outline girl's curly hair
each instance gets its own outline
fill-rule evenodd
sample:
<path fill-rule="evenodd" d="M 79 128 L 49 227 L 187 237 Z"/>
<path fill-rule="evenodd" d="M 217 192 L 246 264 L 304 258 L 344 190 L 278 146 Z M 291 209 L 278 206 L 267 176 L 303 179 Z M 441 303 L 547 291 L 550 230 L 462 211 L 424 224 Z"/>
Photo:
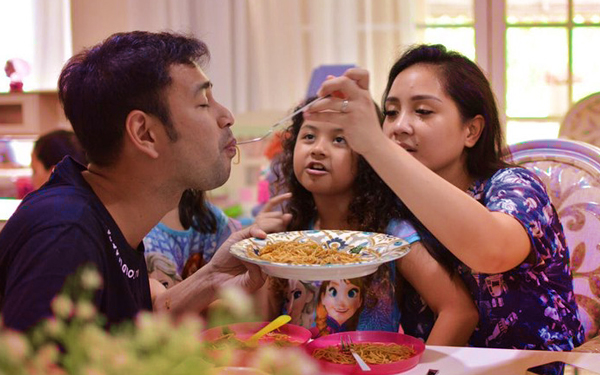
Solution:
<path fill-rule="evenodd" d="M 391 219 L 401 217 L 399 201 L 395 194 L 380 178 L 362 156 L 358 156 L 358 174 L 353 186 L 354 192 L 354 197 L 350 204 L 348 222 L 357 230 L 379 232 L 384 232 Z M 315 203 L 312 194 L 302 186 L 294 174 L 293 165 L 294 149 L 300 129 L 304 121 L 302 113 L 293 117 L 291 125 L 287 128 L 282 140 L 282 152 L 274 159 L 273 169 L 276 179 L 274 184 L 277 192 L 282 193 L 287 191 L 291 192 L 292 196 L 287 205 L 286 211 L 292 213 L 293 217 L 287 230 L 303 230 L 309 228 L 317 218 L 317 213 Z M 384 121 L 383 116 L 377 105 L 375 105 L 380 122 Z M 317 97 L 310 97 L 304 104 L 311 102 Z"/>

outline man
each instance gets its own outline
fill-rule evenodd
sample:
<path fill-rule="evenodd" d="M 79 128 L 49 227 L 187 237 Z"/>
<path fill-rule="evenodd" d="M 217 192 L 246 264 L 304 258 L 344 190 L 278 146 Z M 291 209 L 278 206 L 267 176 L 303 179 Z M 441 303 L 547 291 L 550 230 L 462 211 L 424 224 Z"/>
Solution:
<path fill-rule="evenodd" d="M 0 234 L 0 306 L 5 325 L 23 331 L 51 314 L 51 301 L 60 290 L 66 278 L 84 264 L 93 263 L 105 281 L 95 299 L 96 307 L 107 317 L 108 325 L 132 318 L 141 310 L 200 311 L 213 301 L 216 287 L 235 284 L 252 291 L 264 284 L 264 276 L 257 267 L 242 264 L 228 253 L 232 243 L 251 236 L 265 237 L 265 233 L 256 226 L 234 234 L 217 252 L 211 262 L 183 282 L 168 290 L 155 288 L 151 294 L 141 240 L 179 200 L 184 190 L 190 188 L 206 191 L 222 185 L 229 176 L 236 143 L 230 128 L 234 121 L 232 113 L 213 99 L 211 83 L 200 67 L 209 57 L 209 51 L 202 41 L 175 34 L 139 32 L 114 34 L 103 42 L 71 58 L 62 71 L 59 80 L 59 95 L 66 115 L 86 152 L 89 163 L 87 168 L 67 158 L 57 165 L 49 181 L 39 190 L 27 196 Z"/>

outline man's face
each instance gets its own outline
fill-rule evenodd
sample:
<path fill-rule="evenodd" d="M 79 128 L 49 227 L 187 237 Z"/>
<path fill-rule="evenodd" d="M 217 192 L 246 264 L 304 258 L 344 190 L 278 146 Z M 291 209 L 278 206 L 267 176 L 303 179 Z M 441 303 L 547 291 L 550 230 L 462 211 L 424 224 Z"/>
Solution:
<path fill-rule="evenodd" d="M 230 128 L 234 121 L 233 117 L 230 111 L 215 101 L 212 95 L 212 85 L 201 69 L 197 66 L 177 64 L 170 67 L 171 85 L 165 90 L 167 102 L 170 110 L 170 118 L 178 137 L 171 145 L 174 176 L 181 184 L 183 189 L 192 188 L 206 191 L 220 186 L 226 182 L 229 176 L 231 168 L 231 160 L 236 154 L 236 142 Z"/>

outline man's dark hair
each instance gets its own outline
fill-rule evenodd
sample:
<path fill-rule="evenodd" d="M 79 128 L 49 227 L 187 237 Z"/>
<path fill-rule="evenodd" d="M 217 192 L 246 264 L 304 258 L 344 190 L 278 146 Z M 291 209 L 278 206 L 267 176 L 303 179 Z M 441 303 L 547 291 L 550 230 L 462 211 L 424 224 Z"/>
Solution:
<path fill-rule="evenodd" d="M 66 115 L 86 152 L 89 162 L 104 166 L 112 164 L 118 158 L 123 140 L 125 119 L 132 110 L 140 110 L 156 117 L 165 125 L 168 136 L 173 141 L 178 138 L 170 118 L 170 113 L 164 93 L 172 81 L 168 70 L 172 64 L 201 65 L 209 61 L 208 47 L 201 41 L 195 38 L 179 34 L 163 32 L 157 33 L 136 31 L 114 34 L 102 42 L 74 56 L 67 62 L 60 75 L 58 83 L 60 99 Z"/>

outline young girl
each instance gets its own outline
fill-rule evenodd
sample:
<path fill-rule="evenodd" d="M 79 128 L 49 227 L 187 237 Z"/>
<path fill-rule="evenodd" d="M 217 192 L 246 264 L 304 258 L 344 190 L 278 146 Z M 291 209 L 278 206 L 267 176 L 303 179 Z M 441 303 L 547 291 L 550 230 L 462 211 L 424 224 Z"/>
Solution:
<path fill-rule="evenodd" d="M 392 67 L 384 96 L 385 118 L 382 131 L 377 117 L 373 115 L 373 104 L 368 91 L 368 73 L 360 69 L 349 70 L 342 76 L 325 81 L 319 92 L 320 96 L 332 95 L 312 106 L 305 114 L 306 121 L 327 121 L 343 128 L 346 139 L 353 149 L 364 157 L 409 209 L 413 224 L 418 227 L 431 253 L 456 269 L 469 289 L 479 309 L 480 323 L 470 342 L 473 346 L 551 350 L 570 350 L 581 344 L 584 336 L 573 291 L 569 262 L 569 254 L 561 224 L 542 183 L 533 172 L 508 165 L 503 159 L 503 137 L 493 93 L 483 72 L 469 59 L 440 45 L 420 45 L 408 50 Z M 407 328 L 411 331 L 428 324 L 427 319 L 420 313 Z M 426 308 L 417 306 L 418 311 L 426 312 Z"/>
<path fill-rule="evenodd" d="M 239 222 L 226 216 L 221 210 L 207 201 L 204 192 L 192 190 L 186 190 L 182 196 L 178 208 L 170 212 L 145 236 L 144 241 L 146 262 L 149 270 L 164 269 L 167 261 L 171 263 L 169 267 L 173 272 L 160 272 L 160 277 L 153 276 L 167 288 L 172 286 L 189 276 L 189 270 L 198 270 L 211 259 L 214 253 L 233 232 L 241 228 Z M 159 260 L 163 263 L 162 267 L 154 263 Z M 149 274 L 152 279 L 153 274 Z"/>
<path fill-rule="evenodd" d="M 437 318 L 435 326 L 427 340 L 428 344 L 451 345 L 465 345 L 477 322 L 477 314 L 471 298 L 462 282 L 441 267 L 422 247 L 414 230 L 408 223 L 396 220 L 400 215 L 397 199 L 389 188 L 378 177 L 362 157 L 352 151 L 346 142 L 342 127 L 331 123 L 319 121 L 304 121 L 302 115 L 296 115 L 284 138 L 283 150 L 277 161 L 279 165 L 276 183 L 281 190 L 293 193 L 285 209 L 293 215 L 288 230 L 322 229 L 339 229 L 384 232 L 404 238 L 413 244 L 409 254 L 397 261 L 382 265 L 376 273 L 359 279 L 326 281 L 312 283 L 318 288 L 316 316 L 314 329 L 316 335 L 347 330 L 376 330 L 399 331 L 400 313 L 397 294 L 402 290 L 397 271 L 420 292 L 428 305 L 432 306 Z M 277 282 L 270 284 L 272 315 L 280 313 L 284 303 L 279 296 L 283 294 L 272 286 L 282 284 Z"/>

